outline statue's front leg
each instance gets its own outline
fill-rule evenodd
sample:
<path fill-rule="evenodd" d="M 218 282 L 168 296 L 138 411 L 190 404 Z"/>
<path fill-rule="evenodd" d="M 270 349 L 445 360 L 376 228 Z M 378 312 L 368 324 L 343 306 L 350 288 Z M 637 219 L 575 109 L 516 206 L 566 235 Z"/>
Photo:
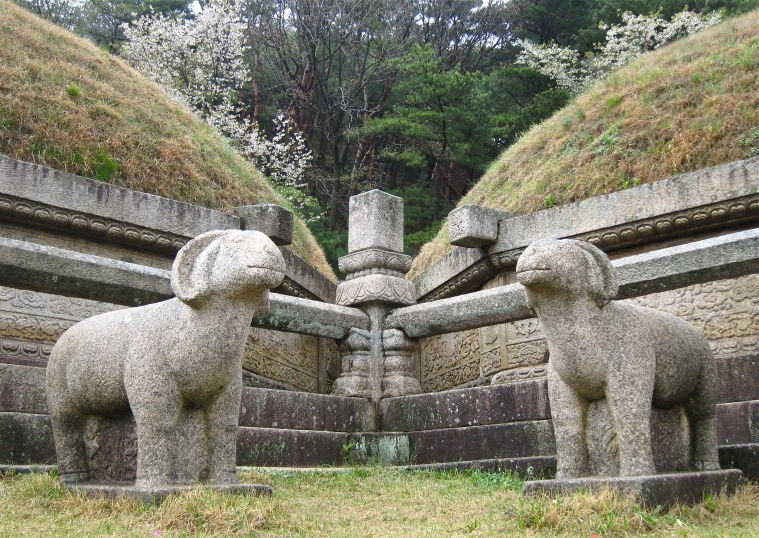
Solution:
<path fill-rule="evenodd" d="M 209 482 L 216 484 L 234 484 L 238 482 L 236 471 L 236 446 L 242 387 L 241 372 L 237 371 L 229 384 L 207 410 L 206 415 L 206 439 L 208 450 L 210 467 Z"/>
<path fill-rule="evenodd" d="M 588 404 L 587 400 L 578 394 L 560 378 L 549 362 L 547 370 L 549 401 L 556 441 L 557 457 L 557 478 L 575 478 L 589 475 L 588 453 L 585 437 L 585 420 Z"/>

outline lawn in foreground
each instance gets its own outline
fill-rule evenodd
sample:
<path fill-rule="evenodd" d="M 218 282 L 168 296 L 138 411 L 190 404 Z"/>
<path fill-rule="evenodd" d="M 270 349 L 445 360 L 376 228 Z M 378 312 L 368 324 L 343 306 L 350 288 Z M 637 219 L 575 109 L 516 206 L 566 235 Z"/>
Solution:
<path fill-rule="evenodd" d="M 299 536 L 390 537 L 432 536 L 588 536 L 759 536 L 759 487 L 747 486 L 731 499 L 718 497 L 691 508 L 675 508 L 667 512 L 640 509 L 628 501 L 608 494 L 571 496 L 557 501 L 546 499 L 523 500 L 521 496 L 522 482 L 508 474 L 414 472 L 370 466 L 341 472 L 312 472 L 242 473 L 243 481 L 270 484 L 275 492 L 271 499 L 197 491 L 170 497 L 160 507 L 142 506 L 131 500 L 90 500 L 64 491 L 53 474 L 5 475 L 0 482 L 0 536 L 54 536 L 58 537 L 99 536 L 137 537 L 156 536 Z"/>

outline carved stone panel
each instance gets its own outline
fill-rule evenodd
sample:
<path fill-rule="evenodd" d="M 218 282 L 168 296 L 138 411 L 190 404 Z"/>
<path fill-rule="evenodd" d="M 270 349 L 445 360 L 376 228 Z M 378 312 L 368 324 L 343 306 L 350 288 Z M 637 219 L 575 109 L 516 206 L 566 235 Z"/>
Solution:
<path fill-rule="evenodd" d="M 243 359 L 243 368 L 257 374 L 280 382 L 300 390 L 311 392 L 318 392 L 318 358 L 319 346 L 317 337 L 268 330 L 255 328 L 251 328 L 248 338 Z"/>
<path fill-rule="evenodd" d="M 528 320 L 422 339 L 421 346 L 422 387 L 425 392 L 429 392 L 488 382 L 492 376 L 492 383 L 507 383 L 544 376 L 547 357 L 547 347 L 537 319 Z M 672 313 L 694 325 L 706 336 L 717 359 L 759 350 L 759 274 L 697 285 L 629 300 L 630 302 Z"/>
<path fill-rule="evenodd" d="M 97 302 L 4 287 L 0 287 L 0 362 L 45 367 L 53 345 L 64 331 L 77 322 L 93 315 L 124 307 Z"/>

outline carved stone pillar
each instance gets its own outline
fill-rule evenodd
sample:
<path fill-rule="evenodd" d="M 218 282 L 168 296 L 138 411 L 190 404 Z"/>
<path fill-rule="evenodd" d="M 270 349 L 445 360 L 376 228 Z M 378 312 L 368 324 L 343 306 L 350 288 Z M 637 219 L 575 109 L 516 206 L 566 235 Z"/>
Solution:
<path fill-rule="evenodd" d="M 339 259 L 339 268 L 347 277 L 337 286 L 336 303 L 345 306 L 358 306 L 366 311 L 371 321 L 371 329 L 366 337 L 369 346 L 358 341 L 365 331 L 353 330 L 343 344 L 343 372 L 334 384 L 333 391 L 335 395 L 366 397 L 376 401 L 384 397 L 418 393 L 422 390 L 416 377 L 412 353 L 415 343 L 398 330 L 383 331 L 384 318 L 391 308 L 414 304 L 416 300 L 416 289 L 412 282 L 404 278 L 411 265 L 411 257 L 403 254 L 403 199 L 377 190 L 350 198 L 348 254 Z M 368 352 L 366 359 L 357 353 Z"/>

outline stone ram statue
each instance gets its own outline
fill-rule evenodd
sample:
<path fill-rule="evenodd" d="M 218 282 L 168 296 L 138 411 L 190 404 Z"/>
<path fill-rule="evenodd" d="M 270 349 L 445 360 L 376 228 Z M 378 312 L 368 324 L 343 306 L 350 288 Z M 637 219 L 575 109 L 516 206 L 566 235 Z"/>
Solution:
<path fill-rule="evenodd" d="M 571 240 L 541 240 L 530 245 L 519 259 L 516 270 L 519 282 L 525 286 L 528 301 L 540 320 L 549 347 L 548 380 L 549 400 L 556 438 L 558 478 L 576 478 L 590 475 L 586 429 L 595 427 L 587 422 L 588 406 L 605 398 L 618 444 L 620 476 L 653 475 L 656 471 L 652 453 L 651 424 L 652 406 L 665 409 L 683 406 L 690 427 L 690 466 L 697 470 L 719 470 L 715 425 L 716 403 L 716 364 L 707 341 L 696 329 L 674 316 L 650 309 L 613 301 L 617 291 L 614 269 L 605 253 L 588 243 Z"/>
<path fill-rule="evenodd" d="M 252 317 L 267 312 L 269 289 L 283 282 L 285 267 L 283 257 L 272 241 L 259 231 L 224 230 L 205 233 L 188 242 L 178 253 L 171 271 L 171 286 L 177 298 L 153 304 L 106 313 L 83 320 L 65 332 L 55 345 L 48 364 L 46 387 L 60 475 L 64 482 L 82 482 L 91 479 L 84 441 L 87 420 L 91 417 L 117 417 L 133 413 L 137 432 L 137 487 L 151 487 L 207 481 L 216 484 L 236 484 L 236 437 L 241 395 L 241 360 Z M 187 421 L 187 410 L 199 410 L 200 418 Z M 188 424 L 194 432 L 193 442 L 182 441 L 187 435 Z M 189 466 L 180 461 L 187 460 L 186 452 L 191 454 Z"/>

